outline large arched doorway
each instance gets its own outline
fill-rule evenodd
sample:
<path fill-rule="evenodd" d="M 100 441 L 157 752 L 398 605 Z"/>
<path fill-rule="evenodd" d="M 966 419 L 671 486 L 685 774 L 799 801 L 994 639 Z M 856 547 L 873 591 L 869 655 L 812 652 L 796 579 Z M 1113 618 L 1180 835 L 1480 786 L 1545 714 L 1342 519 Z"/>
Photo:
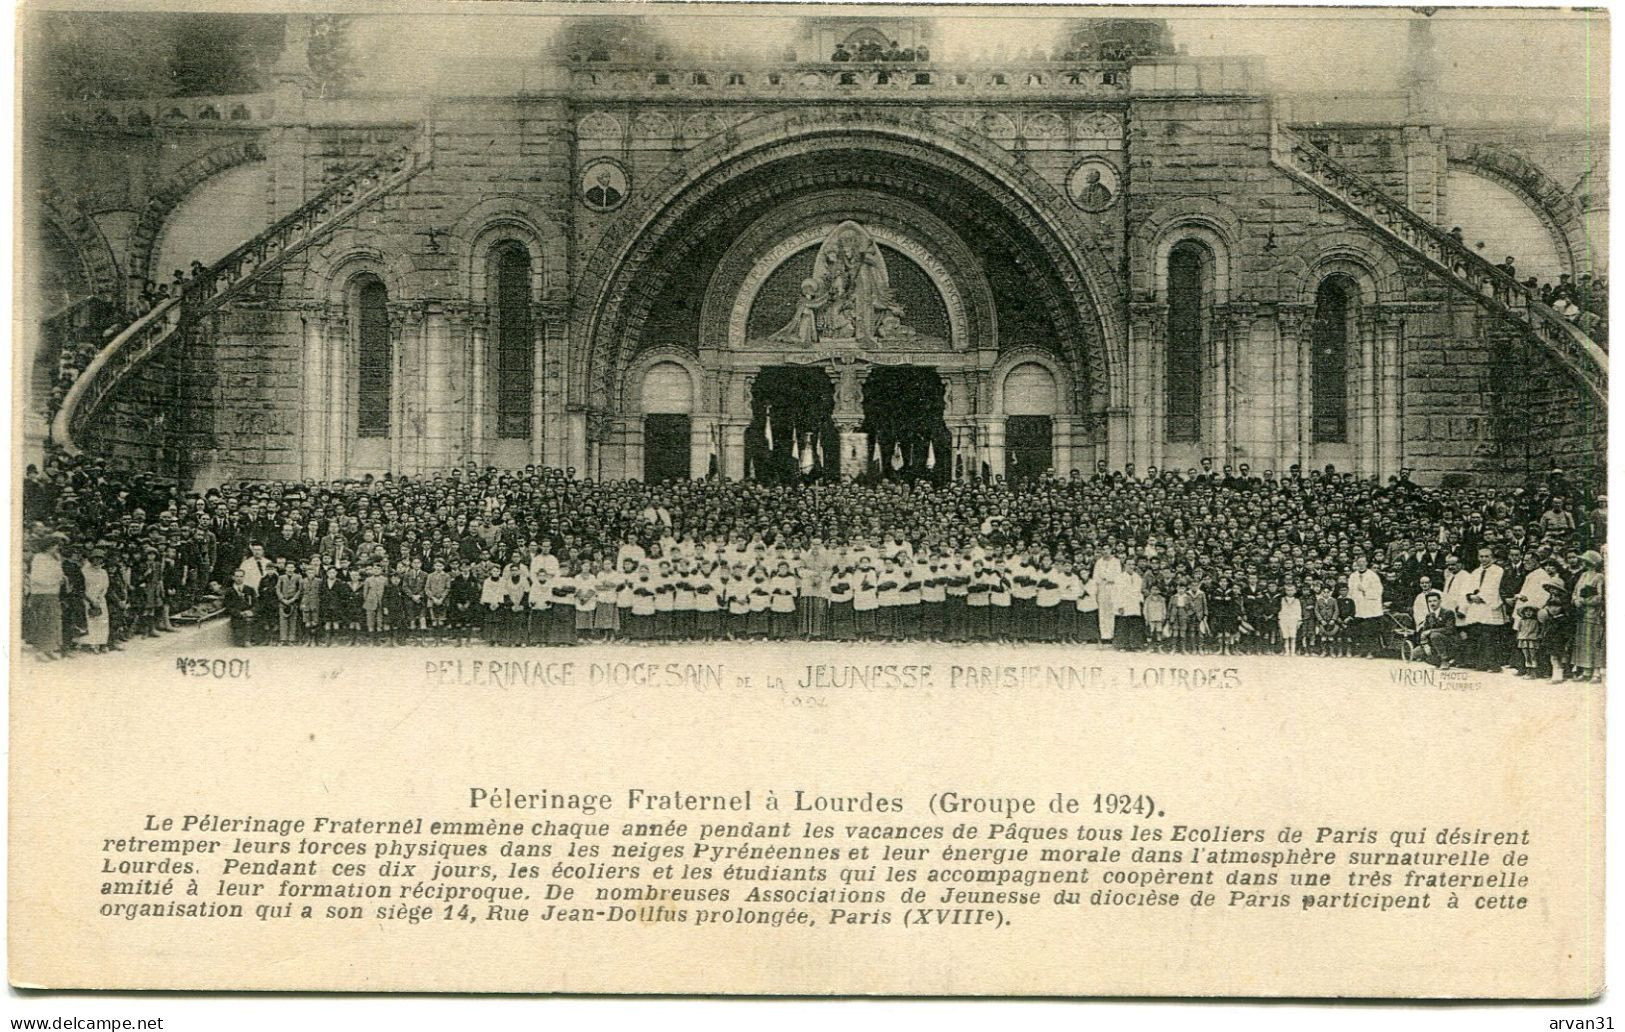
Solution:
<path fill-rule="evenodd" d="M 1034 422 L 1034 469 L 1047 437 L 1051 454 L 1108 455 L 1108 438 L 1127 456 L 1127 399 L 1113 399 L 1108 367 L 1122 361 L 1121 315 L 1103 300 L 1117 295 L 1113 266 L 1076 230 L 1062 194 L 985 141 L 932 117 L 905 124 L 877 112 L 873 125 L 785 126 L 773 131 L 778 115 L 752 122 L 742 136 L 707 144 L 639 189 L 640 207 L 630 206 L 605 229 L 606 244 L 581 264 L 581 290 L 595 302 L 580 306 L 572 332 L 584 344 L 572 369 L 572 395 L 584 403 L 577 432 L 583 463 L 605 477 L 641 475 L 648 427 L 622 410 L 627 376 L 640 367 L 639 355 L 680 340 L 706 376 L 696 421 L 715 428 L 720 472 L 731 478 L 801 476 L 806 435 L 826 470 L 866 432 L 864 473 L 947 479 L 968 450 L 995 472 L 1005 472 L 1005 417 L 992 409 L 992 371 L 1004 355 L 1037 348 L 1065 372 L 1069 401 Z M 902 299 L 904 333 L 883 333 L 884 310 L 854 335 L 837 319 L 834 345 L 818 319 L 797 320 L 798 291 L 750 275 L 756 264 L 777 253 L 779 268 L 816 270 L 819 243 L 850 222 L 872 239 Z M 774 403 L 773 448 L 767 448 L 766 398 L 778 390 L 774 368 L 819 367 L 819 405 L 833 392 L 827 415 L 790 416 L 796 403 L 787 397 Z M 900 419 L 868 404 L 897 367 L 922 370 L 905 389 L 934 396 L 931 407 Z M 740 301 L 747 280 L 780 301 L 770 319 Z M 933 316 L 932 292 L 944 300 L 946 319 Z M 586 427 L 607 425 L 615 431 L 588 438 Z"/>
<path fill-rule="evenodd" d="M 821 368 L 801 366 L 781 366 L 762 369 L 752 386 L 751 421 L 746 435 L 747 475 L 769 483 L 790 483 L 832 478 L 839 475 L 838 438 L 833 420 L 834 400 L 833 384 Z"/>
<path fill-rule="evenodd" d="M 1012 369 L 1004 381 L 1006 416 L 1006 474 L 1009 479 L 1020 481 L 1035 479 L 1054 468 L 1055 425 L 1059 401 L 1056 379 L 1049 369 L 1036 362 L 1023 362 Z"/>
<path fill-rule="evenodd" d="M 862 430 L 869 436 L 870 460 L 866 474 L 873 478 L 942 483 L 951 478 L 952 435 L 945 420 L 945 385 L 935 369 L 919 366 L 886 366 L 871 372 L 864 386 Z"/>
<path fill-rule="evenodd" d="M 644 457 L 642 475 L 645 482 L 654 483 L 689 479 L 692 473 L 692 442 L 693 382 L 688 370 L 677 362 L 668 360 L 654 363 L 645 374 L 641 394 L 641 409 L 643 413 Z"/>

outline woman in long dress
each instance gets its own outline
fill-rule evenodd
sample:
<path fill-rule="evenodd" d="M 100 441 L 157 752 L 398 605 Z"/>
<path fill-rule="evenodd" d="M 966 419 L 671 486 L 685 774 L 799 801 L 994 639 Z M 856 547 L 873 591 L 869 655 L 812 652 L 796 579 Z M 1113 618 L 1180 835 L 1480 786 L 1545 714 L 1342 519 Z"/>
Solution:
<path fill-rule="evenodd" d="M 1585 569 L 1575 583 L 1572 598 L 1577 616 L 1574 632 L 1571 660 L 1578 676 L 1599 681 L 1605 664 L 1605 596 L 1601 554 L 1593 550 L 1583 554 L 1582 559 Z"/>
<path fill-rule="evenodd" d="M 109 642 L 110 625 L 107 596 L 110 583 L 109 575 L 105 568 L 105 554 L 98 550 L 91 553 L 88 565 L 83 570 L 87 630 L 80 640 L 82 644 L 98 652 L 105 650 Z"/>
<path fill-rule="evenodd" d="M 66 539 L 61 535 L 51 535 L 43 549 L 31 558 L 25 586 L 26 591 L 23 626 L 25 639 L 47 659 L 59 658 L 63 648 L 62 633 L 61 594 L 66 581 L 62 563 L 61 549 Z"/>

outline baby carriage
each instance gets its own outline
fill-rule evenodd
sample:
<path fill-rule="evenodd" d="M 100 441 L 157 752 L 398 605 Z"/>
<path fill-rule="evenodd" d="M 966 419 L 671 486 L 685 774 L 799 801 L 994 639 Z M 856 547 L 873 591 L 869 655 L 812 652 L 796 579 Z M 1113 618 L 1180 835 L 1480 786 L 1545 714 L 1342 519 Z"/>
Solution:
<path fill-rule="evenodd" d="M 1390 610 L 1381 618 L 1385 621 L 1383 645 L 1383 653 L 1392 653 L 1403 661 L 1411 661 L 1420 644 L 1416 624 L 1411 614 Z"/>

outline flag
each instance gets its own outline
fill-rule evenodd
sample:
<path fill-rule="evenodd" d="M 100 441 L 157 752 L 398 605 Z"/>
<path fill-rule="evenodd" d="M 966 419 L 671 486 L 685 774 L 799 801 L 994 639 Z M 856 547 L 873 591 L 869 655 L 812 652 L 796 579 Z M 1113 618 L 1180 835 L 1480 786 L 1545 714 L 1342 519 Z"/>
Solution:
<path fill-rule="evenodd" d="M 822 434 L 820 433 L 816 439 L 816 463 L 819 468 L 823 468 L 825 463 L 824 452 L 822 446 Z"/>
<path fill-rule="evenodd" d="M 873 451 L 872 462 L 879 466 L 883 461 L 880 448 L 877 440 L 876 440 Z"/>
<path fill-rule="evenodd" d="M 807 444 L 801 450 L 801 455 L 800 460 L 802 471 L 807 472 L 812 470 L 814 463 L 813 447 L 810 433 Z"/>
<path fill-rule="evenodd" d="M 774 445 L 771 414 L 771 406 L 768 406 L 765 414 L 765 435 L 767 448 L 770 452 L 774 450 Z"/>
<path fill-rule="evenodd" d="M 934 442 L 928 442 L 928 451 L 925 465 L 927 470 L 934 470 L 936 464 L 936 460 L 934 450 Z"/>
<path fill-rule="evenodd" d="M 892 458 L 892 468 L 895 470 L 901 470 L 904 464 L 904 459 L 902 449 L 900 443 L 895 443 Z"/>
<path fill-rule="evenodd" d="M 719 468 L 719 460 L 717 444 L 717 429 L 712 427 L 709 434 L 709 451 L 707 476 L 712 477 L 718 476 Z"/>
<path fill-rule="evenodd" d="M 799 464 L 801 456 L 800 441 L 799 442 L 800 435 L 799 431 L 793 431 L 792 444 L 792 459 Z"/>

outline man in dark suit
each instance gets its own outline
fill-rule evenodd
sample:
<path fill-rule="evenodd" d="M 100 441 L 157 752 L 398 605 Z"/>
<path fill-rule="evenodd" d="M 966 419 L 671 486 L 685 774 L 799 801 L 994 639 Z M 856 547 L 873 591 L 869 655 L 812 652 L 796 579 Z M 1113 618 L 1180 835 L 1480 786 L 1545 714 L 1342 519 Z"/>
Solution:
<path fill-rule="evenodd" d="M 244 571 L 238 569 L 233 572 L 231 585 L 227 587 L 224 597 L 224 606 L 229 618 L 232 646 L 242 647 L 250 644 L 250 633 L 256 606 L 256 593 L 244 584 Z"/>

